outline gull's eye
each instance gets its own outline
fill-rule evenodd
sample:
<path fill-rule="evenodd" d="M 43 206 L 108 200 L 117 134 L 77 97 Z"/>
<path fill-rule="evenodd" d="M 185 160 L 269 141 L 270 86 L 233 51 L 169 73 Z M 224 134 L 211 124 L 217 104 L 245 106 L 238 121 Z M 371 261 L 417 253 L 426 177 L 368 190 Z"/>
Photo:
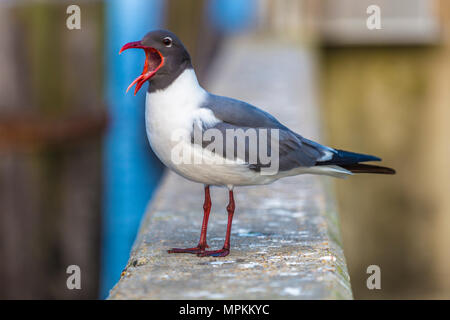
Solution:
<path fill-rule="evenodd" d="M 172 38 L 168 37 L 165 37 L 163 40 L 164 45 L 168 47 L 171 47 L 172 45 Z"/>

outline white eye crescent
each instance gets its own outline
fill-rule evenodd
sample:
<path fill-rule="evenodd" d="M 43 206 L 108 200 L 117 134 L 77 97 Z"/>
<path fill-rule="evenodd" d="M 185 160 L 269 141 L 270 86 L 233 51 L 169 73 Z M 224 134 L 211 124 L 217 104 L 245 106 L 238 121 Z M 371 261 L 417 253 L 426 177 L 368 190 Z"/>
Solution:
<path fill-rule="evenodd" d="M 171 47 L 172 45 L 172 38 L 170 37 L 165 37 L 163 40 L 164 45 L 167 47 Z"/>

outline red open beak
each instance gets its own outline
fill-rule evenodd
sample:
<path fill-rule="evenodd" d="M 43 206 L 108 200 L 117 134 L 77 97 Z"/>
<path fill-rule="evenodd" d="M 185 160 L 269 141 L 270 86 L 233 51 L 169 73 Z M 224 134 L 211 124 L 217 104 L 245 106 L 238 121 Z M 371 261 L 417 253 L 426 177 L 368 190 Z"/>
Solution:
<path fill-rule="evenodd" d="M 156 49 L 151 47 L 143 46 L 140 40 L 135 42 L 131 42 L 124 45 L 119 52 L 119 54 L 128 49 L 137 48 L 145 50 L 146 58 L 144 68 L 140 76 L 135 79 L 129 86 L 126 91 L 128 92 L 131 87 L 136 84 L 134 95 L 136 94 L 145 82 L 155 75 L 158 70 L 164 65 L 164 58 L 160 52 Z"/>

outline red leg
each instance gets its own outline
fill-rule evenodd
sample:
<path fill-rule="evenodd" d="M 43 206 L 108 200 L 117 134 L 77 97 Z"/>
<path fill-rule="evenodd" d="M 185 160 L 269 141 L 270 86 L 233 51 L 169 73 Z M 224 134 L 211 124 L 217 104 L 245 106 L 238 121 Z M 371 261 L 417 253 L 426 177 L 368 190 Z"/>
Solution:
<path fill-rule="evenodd" d="M 210 191 L 209 186 L 205 186 L 205 198 L 203 207 L 204 211 L 203 221 L 201 231 L 200 239 L 197 247 L 181 249 L 182 248 L 173 248 L 170 250 L 168 250 L 168 253 L 190 253 L 194 254 L 203 252 L 207 248 L 209 248 L 206 241 L 207 231 L 208 222 L 212 204 L 210 196 Z"/>
<path fill-rule="evenodd" d="M 232 222 L 233 217 L 235 209 L 235 204 L 234 199 L 233 190 L 229 190 L 229 203 L 227 207 L 228 215 L 228 220 L 226 236 L 223 248 L 219 250 L 206 251 L 200 252 L 196 255 L 203 257 L 205 256 L 224 257 L 228 255 L 230 251 L 230 241 Z"/>

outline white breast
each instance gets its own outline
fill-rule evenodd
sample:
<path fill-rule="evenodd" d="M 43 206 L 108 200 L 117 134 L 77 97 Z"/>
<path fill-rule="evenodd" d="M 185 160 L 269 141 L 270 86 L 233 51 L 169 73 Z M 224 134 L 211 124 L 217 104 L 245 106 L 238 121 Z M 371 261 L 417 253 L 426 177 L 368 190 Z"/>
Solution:
<path fill-rule="evenodd" d="M 162 162 L 171 168 L 170 154 L 172 133 L 182 130 L 189 132 L 192 127 L 193 117 L 206 97 L 207 95 L 206 91 L 200 87 L 196 78 L 194 71 L 191 69 L 183 72 L 168 88 L 151 93 L 147 92 L 145 117 L 146 119 L 146 128 L 149 141 L 153 149 Z"/>

